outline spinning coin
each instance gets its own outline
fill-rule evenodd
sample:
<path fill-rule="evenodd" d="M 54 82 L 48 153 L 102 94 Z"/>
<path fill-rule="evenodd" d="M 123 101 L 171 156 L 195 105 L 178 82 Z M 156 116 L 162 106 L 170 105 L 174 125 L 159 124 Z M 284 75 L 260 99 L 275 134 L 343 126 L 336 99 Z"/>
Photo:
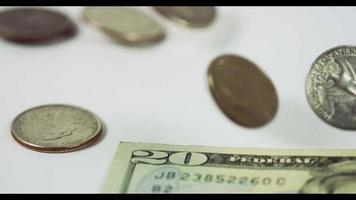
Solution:
<path fill-rule="evenodd" d="M 99 28 L 107 34 L 120 42 L 133 45 L 140 44 L 157 42 L 162 40 L 165 36 L 165 32 L 161 25 L 157 22 L 148 16 L 138 10 L 129 8 L 121 7 L 89 7 L 85 8 L 82 14 L 85 20 L 93 24 Z"/>
<path fill-rule="evenodd" d="M 339 46 L 326 51 L 317 58 L 312 65 L 306 83 L 306 95 L 309 103 L 314 112 L 323 120 L 331 125 L 344 129 L 356 129 L 356 51 L 356 47 L 350 46 Z"/>
<path fill-rule="evenodd" d="M 154 7 L 155 10 L 162 15 L 172 20 L 190 27 L 205 27 L 211 24 L 214 20 L 216 16 L 216 11 L 214 7 L 200 6 L 194 6 L 190 7 L 182 6 L 163 6 L 159 7 Z"/>
<path fill-rule="evenodd" d="M 102 127 L 100 120 L 92 113 L 84 109 L 77 107 L 66 105 L 46 105 L 38 107 L 27 110 L 16 117 L 11 126 L 11 132 L 14 139 L 21 144 L 33 150 L 44 152 L 65 152 L 77 150 L 85 147 L 97 141 L 100 135 L 101 135 Z"/>
<path fill-rule="evenodd" d="M 20 43 L 29 44 L 42 43 L 61 40 L 70 38 L 72 36 L 76 33 L 76 27 L 73 22 L 65 16 L 61 14 L 54 11 L 42 9 L 28 8 L 23 8 L 19 9 L 15 9 L 7 10 L 0 12 L 0 36 L 8 40 Z"/>
<path fill-rule="evenodd" d="M 215 59 L 209 66 L 208 75 L 210 89 L 213 96 L 221 110 L 233 121 L 243 126 L 250 127 L 260 127 L 273 119 L 277 111 L 278 103 L 277 93 L 272 82 L 256 65 L 244 58 L 233 55 L 222 55 Z"/>

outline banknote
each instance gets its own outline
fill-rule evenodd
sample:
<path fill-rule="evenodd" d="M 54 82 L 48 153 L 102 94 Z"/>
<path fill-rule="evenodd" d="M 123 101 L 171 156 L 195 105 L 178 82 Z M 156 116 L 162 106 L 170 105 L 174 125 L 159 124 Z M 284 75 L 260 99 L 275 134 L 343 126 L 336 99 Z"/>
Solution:
<path fill-rule="evenodd" d="M 118 148 L 103 188 L 103 193 L 356 193 L 356 150 L 298 149 L 270 149 L 248 148 L 234 148 L 199 146 L 121 142 Z"/>

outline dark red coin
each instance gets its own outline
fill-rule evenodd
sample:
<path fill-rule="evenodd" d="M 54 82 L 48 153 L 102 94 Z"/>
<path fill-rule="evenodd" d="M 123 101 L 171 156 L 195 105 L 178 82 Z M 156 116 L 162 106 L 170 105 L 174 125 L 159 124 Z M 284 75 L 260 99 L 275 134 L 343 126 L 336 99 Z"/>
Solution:
<path fill-rule="evenodd" d="M 28 8 L 21 8 L 17 9 L 7 10 L 0 13 L 0 36 L 5 39 L 17 42 L 24 43 L 43 43 L 57 40 L 70 38 L 72 36 L 76 33 L 76 27 L 74 23 L 68 18 L 62 14 L 54 11 L 44 9 Z"/>

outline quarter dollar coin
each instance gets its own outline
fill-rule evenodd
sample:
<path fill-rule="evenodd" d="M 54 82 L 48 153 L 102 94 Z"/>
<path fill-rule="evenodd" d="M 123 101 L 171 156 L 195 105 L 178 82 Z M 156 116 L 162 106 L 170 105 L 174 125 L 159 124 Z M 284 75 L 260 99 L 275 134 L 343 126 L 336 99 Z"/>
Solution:
<path fill-rule="evenodd" d="M 356 47 L 352 46 L 339 46 L 328 50 L 323 53 L 313 62 L 306 81 L 306 97 L 312 109 L 322 120 L 331 125 L 343 129 L 356 130 Z"/>
<path fill-rule="evenodd" d="M 42 106 L 36 107 L 25 111 L 17 116 L 12 123 L 11 128 L 11 133 L 14 139 L 22 145 L 30 149 L 42 152 L 67 152 L 81 149 L 93 143 L 99 139 L 102 131 L 102 126 L 98 117 L 89 111 L 78 107 L 66 105 L 44 105 Z"/>

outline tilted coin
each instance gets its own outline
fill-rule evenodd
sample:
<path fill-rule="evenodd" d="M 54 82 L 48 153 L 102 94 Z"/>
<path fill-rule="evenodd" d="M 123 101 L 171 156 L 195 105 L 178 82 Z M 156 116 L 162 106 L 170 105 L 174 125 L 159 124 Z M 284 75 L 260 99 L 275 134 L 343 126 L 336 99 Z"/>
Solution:
<path fill-rule="evenodd" d="M 89 111 L 78 107 L 66 105 L 44 105 L 27 110 L 17 116 L 12 123 L 11 128 L 11 133 L 14 139 L 21 144 L 30 149 L 43 152 L 65 152 L 77 150 L 85 147 L 93 143 L 99 139 L 102 131 L 102 126 L 98 117 Z"/>
<path fill-rule="evenodd" d="M 146 15 L 138 10 L 130 8 L 122 7 L 88 7 L 83 10 L 82 14 L 84 19 L 93 24 L 99 28 L 107 34 L 120 42 L 133 45 L 137 44 L 141 44 L 157 42 L 162 40 L 165 36 L 165 31 L 161 25 L 150 17 Z"/>
<path fill-rule="evenodd" d="M 51 42 L 71 38 L 76 32 L 76 27 L 72 21 L 68 18 L 62 14 L 54 11 L 44 9 L 30 8 L 20 8 L 14 9 L 7 10 L 0 12 L 0 36 L 8 40 L 20 43 L 29 44 Z"/>
<path fill-rule="evenodd" d="M 356 47 L 352 46 L 340 46 L 328 50 L 320 55 L 314 62 L 312 65 L 306 81 L 306 94 L 308 102 L 315 113 L 323 120 L 329 124 L 344 129 L 349 129 L 356 130 L 356 51 Z"/>
<path fill-rule="evenodd" d="M 190 27 L 205 27 L 211 24 L 214 20 L 216 16 L 216 10 L 214 7 L 202 6 L 193 6 L 189 7 L 185 6 L 157 6 L 159 7 L 154 7 L 155 10 L 162 15 L 172 20 Z"/>
<path fill-rule="evenodd" d="M 233 121 L 243 126 L 250 127 L 260 127 L 273 119 L 277 111 L 278 105 L 278 100 L 276 91 L 274 86 L 270 79 L 253 63 L 246 59 L 235 55 L 222 55 L 213 60 L 208 69 L 208 77 L 210 90 L 215 100 L 222 111 Z"/>

